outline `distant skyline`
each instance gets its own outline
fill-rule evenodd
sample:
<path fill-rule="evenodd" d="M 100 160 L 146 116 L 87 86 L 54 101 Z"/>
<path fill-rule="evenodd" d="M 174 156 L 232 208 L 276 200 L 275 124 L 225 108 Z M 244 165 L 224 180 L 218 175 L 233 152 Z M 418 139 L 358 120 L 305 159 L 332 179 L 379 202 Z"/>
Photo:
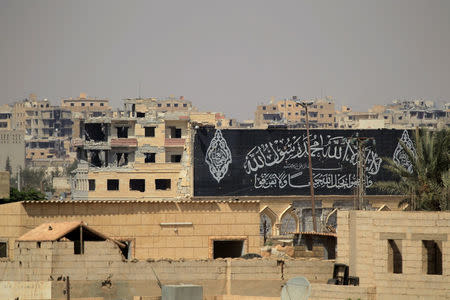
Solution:
<path fill-rule="evenodd" d="M 229 117 L 234 117 L 242 120 L 252 118 L 257 104 L 269 102 L 272 96 L 278 99 L 295 95 L 302 99 L 330 96 L 336 100 L 337 107 L 347 104 L 357 111 L 366 110 L 375 104 L 386 104 L 395 99 L 427 99 L 441 104 L 450 100 L 450 0 L 406 0 L 276 1 L 148 1 L 48 1 L 0 0 L 0 104 L 21 100 L 32 92 L 57 104 L 61 98 L 77 97 L 81 92 L 93 97 L 109 98 L 113 107 L 122 107 L 122 98 L 136 98 L 140 92 L 141 97 L 183 95 L 201 110 L 223 112 Z"/>

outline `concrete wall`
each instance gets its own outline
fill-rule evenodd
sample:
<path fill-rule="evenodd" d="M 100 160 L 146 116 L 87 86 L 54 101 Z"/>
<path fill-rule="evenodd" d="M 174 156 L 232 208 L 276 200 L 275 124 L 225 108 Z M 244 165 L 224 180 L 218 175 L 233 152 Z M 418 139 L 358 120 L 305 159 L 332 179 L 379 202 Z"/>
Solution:
<path fill-rule="evenodd" d="M 48 281 L 0 281 L 0 299 L 5 300 L 13 300 L 17 299 L 32 300 L 51 300 L 51 288 L 52 284 Z"/>
<path fill-rule="evenodd" d="M 43 223 L 50 222 L 75 221 L 84 221 L 91 227 L 113 238 L 132 241 L 132 256 L 140 259 L 155 258 L 184 258 L 188 259 L 212 257 L 212 240 L 217 239 L 239 239 L 244 240 L 244 253 L 260 253 L 259 218 L 259 202 L 226 202 L 210 201 L 206 202 L 186 201 L 147 202 L 127 201 L 68 201 L 46 201 L 30 203 L 15 203 L 0 205 L 0 239 L 9 239 L 11 258 L 14 252 L 13 242 L 27 231 Z M 176 225 L 181 222 L 192 224 Z"/>
<path fill-rule="evenodd" d="M 10 194 L 10 175 L 8 171 L 0 171 L 0 199 L 5 199 L 9 198 Z"/>
<path fill-rule="evenodd" d="M 377 299 L 441 299 L 450 298 L 450 244 L 449 240 L 450 228 L 450 212 L 403 212 L 339 211 L 338 216 L 338 247 L 337 260 L 350 266 L 350 275 L 359 276 L 361 286 L 376 286 Z M 441 245 L 440 250 L 442 254 L 442 275 L 435 275 L 427 274 L 427 270 L 423 266 L 426 255 L 422 242 L 424 240 L 431 240 L 438 241 Z M 388 243 L 390 239 L 397 241 L 402 257 L 402 273 L 398 274 L 389 269 L 389 254 Z"/>
<path fill-rule="evenodd" d="M 124 260 L 117 246 L 111 242 L 85 242 L 85 252 L 81 255 L 75 255 L 73 242 L 35 242 L 15 242 L 17 255 L 14 261 L 0 263 L 0 282 L 7 281 L 24 282 L 46 281 L 51 283 L 51 299 L 64 299 L 67 286 L 67 277 L 70 282 L 71 298 L 92 297 L 103 297 L 107 299 L 133 299 L 132 296 L 159 296 L 161 292 L 157 284 L 153 271 L 154 270 L 162 284 L 198 284 L 203 286 L 205 296 L 226 295 L 267 296 L 275 297 L 280 295 L 282 284 L 294 276 L 306 276 L 311 283 L 324 283 L 330 277 L 334 261 L 304 260 L 280 260 L 258 259 L 249 260 L 235 259 L 200 260 L 182 261 Z"/>

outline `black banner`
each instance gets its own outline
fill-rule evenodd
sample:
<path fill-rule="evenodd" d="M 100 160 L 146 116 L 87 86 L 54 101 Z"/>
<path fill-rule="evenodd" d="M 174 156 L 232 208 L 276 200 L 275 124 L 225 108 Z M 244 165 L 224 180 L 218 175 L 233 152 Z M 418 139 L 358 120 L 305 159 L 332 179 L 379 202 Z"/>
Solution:
<path fill-rule="evenodd" d="M 199 128 L 195 134 L 194 147 L 194 196 L 283 195 L 310 195 L 309 174 L 306 130 L 269 129 L 265 130 L 217 130 L 213 128 Z M 358 185 L 359 143 L 363 143 L 365 178 L 365 187 L 369 187 L 376 181 L 392 180 L 391 174 L 382 167 L 384 158 L 388 157 L 408 168 L 412 167 L 399 143 L 400 138 L 414 152 L 414 146 L 410 138 L 411 133 L 405 130 L 310 130 L 311 152 L 315 193 L 319 195 L 352 195 Z M 372 189 L 367 189 L 367 194 L 377 193 Z"/>

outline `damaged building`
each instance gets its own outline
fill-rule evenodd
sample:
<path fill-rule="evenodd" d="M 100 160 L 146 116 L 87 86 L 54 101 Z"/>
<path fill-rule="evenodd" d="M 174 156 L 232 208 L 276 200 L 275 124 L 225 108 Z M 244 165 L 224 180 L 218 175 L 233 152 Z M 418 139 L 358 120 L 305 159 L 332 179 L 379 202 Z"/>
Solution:
<path fill-rule="evenodd" d="M 192 173 L 191 137 L 194 133 L 193 127 L 197 124 L 215 126 L 216 122 L 223 119 L 221 114 L 197 112 L 190 102 L 181 97 L 162 99 L 151 98 L 145 99 L 124 99 L 124 111 L 117 112 L 113 116 L 91 117 L 80 121 L 80 135 L 72 140 L 72 145 L 76 148 L 77 157 L 80 162 L 79 167 L 73 176 L 72 191 L 72 196 L 74 200 L 87 199 L 146 199 L 184 197 L 192 195 L 191 171 Z"/>

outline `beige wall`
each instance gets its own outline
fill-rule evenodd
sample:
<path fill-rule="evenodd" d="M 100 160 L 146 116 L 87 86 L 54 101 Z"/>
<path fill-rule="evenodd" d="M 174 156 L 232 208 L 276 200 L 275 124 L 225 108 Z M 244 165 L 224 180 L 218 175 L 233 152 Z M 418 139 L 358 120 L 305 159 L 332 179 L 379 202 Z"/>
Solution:
<path fill-rule="evenodd" d="M 227 239 L 234 238 L 244 240 L 245 253 L 259 253 L 259 202 L 220 202 L 216 201 L 202 202 L 185 201 L 179 202 L 163 202 L 109 201 L 109 203 L 92 201 L 46 201 L 31 203 L 15 203 L 0 205 L 0 239 L 8 239 L 11 253 L 13 249 L 13 243 L 18 237 L 42 223 L 62 221 L 84 221 L 91 227 L 113 238 L 129 239 L 133 241 L 134 257 L 141 259 L 152 258 L 207 258 L 212 255 L 211 241 L 215 239 Z M 162 223 L 181 223 L 190 221 L 191 225 L 161 224 Z"/>
<path fill-rule="evenodd" d="M 9 158 L 13 173 L 14 174 L 18 173 L 19 168 L 25 168 L 25 151 L 24 132 L 21 130 L 0 130 L 0 170 L 4 170 L 6 165 L 6 161 L 9 156 Z"/>
<path fill-rule="evenodd" d="M 4 199 L 9 198 L 10 194 L 10 175 L 8 171 L 0 171 L 0 199 Z"/>
<path fill-rule="evenodd" d="M 376 286 L 377 299 L 448 299 L 450 295 L 450 246 L 449 242 L 450 226 L 450 212 L 403 212 L 342 211 L 338 212 L 338 250 L 337 261 L 350 265 L 350 274 L 359 277 L 361 286 Z M 423 240 L 434 240 L 441 243 L 442 261 L 442 275 L 429 275 L 423 267 L 424 257 Z M 390 239 L 397 241 L 402 255 L 402 274 L 395 274 L 389 270 L 388 241 Z"/>

